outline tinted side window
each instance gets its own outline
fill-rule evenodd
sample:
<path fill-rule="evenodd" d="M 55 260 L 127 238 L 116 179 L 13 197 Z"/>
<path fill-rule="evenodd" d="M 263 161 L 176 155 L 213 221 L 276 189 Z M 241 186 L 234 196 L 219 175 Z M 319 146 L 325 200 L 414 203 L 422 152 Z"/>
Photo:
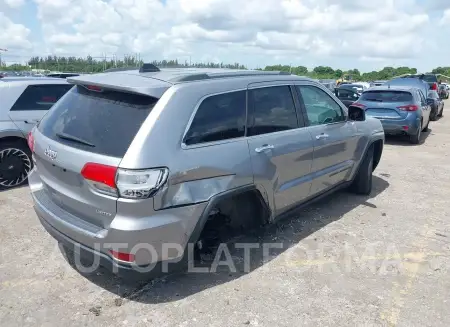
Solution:
<path fill-rule="evenodd" d="M 309 121 L 309 125 L 316 125 L 332 123 L 338 122 L 345 121 L 345 116 L 343 112 L 341 107 L 326 93 L 322 90 L 314 86 L 297 86 L 299 93 L 300 93 L 304 103 L 307 115 Z"/>
<path fill-rule="evenodd" d="M 207 97 L 200 105 L 196 113 L 189 130 L 184 139 L 185 144 L 190 145 L 200 143 L 217 141 L 245 136 L 246 91 L 238 91 Z"/>
<path fill-rule="evenodd" d="M 293 99 L 290 88 L 289 86 L 278 86 L 274 87 L 269 87 L 250 90 L 249 95 L 249 122 L 248 135 L 250 136 L 287 130 L 294 129 L 298 127 L 296 112 Z"/>
<path fill-rule="evenodd" d="M 417 91 L 419 92 L 421 103 L 426 103 L 426 99 L 422 91 L 421 90 Z"/>
<path fill-rule="evenodd" d="M 68 85 L 61 84 L 63 85 L 32 85 L 28 86 L 22 94 L 17 100 L 11 109 L 11 111 L 19 111 L 42 110 L 47 110 L 51 108 L 65 93 L 71 89 L 73 85 L 67 84 Z"/>

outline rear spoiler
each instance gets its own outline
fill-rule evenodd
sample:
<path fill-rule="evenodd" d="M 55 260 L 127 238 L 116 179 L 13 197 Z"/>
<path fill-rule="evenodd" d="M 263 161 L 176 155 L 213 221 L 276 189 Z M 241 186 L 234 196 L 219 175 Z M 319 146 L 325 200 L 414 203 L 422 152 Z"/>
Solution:
<path fill-rule="evenodd" d="M 102 74 L 86 75 L 75 77 L 70 77 L 66 79 L 67 82 L 72 84 L 84 86 L 92 90 L 96 88 L 101 89 L 106 89 L 120 92 L 131 93 L 149 96 L 159 99 L 173 84 L 168 82 L 152 78 L 144 78 L 138 75 L 118 74 Z"/>

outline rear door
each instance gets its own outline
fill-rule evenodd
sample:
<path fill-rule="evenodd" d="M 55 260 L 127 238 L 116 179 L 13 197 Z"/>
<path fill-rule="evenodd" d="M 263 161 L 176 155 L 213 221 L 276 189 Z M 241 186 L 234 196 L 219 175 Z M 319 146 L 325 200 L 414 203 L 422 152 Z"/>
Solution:
<path fill-rule="evenodd" d="M 314 144 L 314 152 L 312 170 L 311 168 L 312 179 L 311 196 L 317 195 L 330 189 L 340 183 L 346 180 L 350 177 L 351 170 L 355 163 L 355 157 L 356 150 L 360 136 L 357 131 L 355 123 L 347 120 L 346 112 L 329 94 L 317 86 L 304 84 L 296 86 L 297 93 L 303 108 L 308 131 L 311 133 Z"/>
<path fill-rule="evenodd" d="M 427 99 L 421 91 L 417 89 L 415 91 L 417 99 L 417 103 L 421 106 L 423 119 L 423 125 L 421 126 L 427 126 L 428 122 L 429 124 L 431 113 L 431 106 L 428 104 Z"/>
<path fill-rule="evenodd" d="M 286 84 L 270 82 L 271 83 L 256 83 L 248 85 L 248 125 L 247 130 L 248 142 L 254 175 L 255 184 L 263 185 L 268 192 L 274 195 L 275 215 L 279 215 L 309 196 L 311 181 L 310 175 L 313 151 L 313 143 L 310 133 L 304 128 L 304 124 L 301 114 L 297 114 L 292 86 Z"/>
<path fill-rule="evenodd" d="M 22 132 L 26 136 L 34 126 L 46 113 L 73 85 L 68 84 L 43 84 L 39 85 L 28 85 L 12 106 L 9 113 L 9 117 Z"/>
<path fill-rule="evenodd" d="M 116 169 L 139 129 L 158 99 L 141 95 L 105 90 L 90 90 L 82 86 L 76 86 L 62 99 L 57 103 L 49 114 L 44 117 L 38 125 L 38 130 L 35 134 L 35 165 L 42 182 L 43 193 L 41 201 L 49 201 L 53 204 L 83 221 L 100 228 L 107 228 L 116 214 L 116 206 L 117 194 L 111 189 L 102 186 L 92 187 L 83 177 L 81 172 L 87 163 L 92 163 L 109 166 Z M 94 166 L 91 172 L 96 174 Z"/>

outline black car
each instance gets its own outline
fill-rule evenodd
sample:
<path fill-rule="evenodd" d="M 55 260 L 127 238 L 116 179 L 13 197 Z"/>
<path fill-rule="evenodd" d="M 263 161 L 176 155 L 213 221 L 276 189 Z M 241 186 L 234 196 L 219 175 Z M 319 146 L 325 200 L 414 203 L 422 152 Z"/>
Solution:
<path fill-rule="evenodd" d="M 358 93 L 358 94 L 362 94 L 362 93 L 364 90 L 364 86 L 360 84 L 350 83 L 352 84 L 342 84 L 338 87 L 341 89 L 345 89 L 354 91 Z"/>
<path fill-rule="evenodd" d="M 347 107 L 348 107 L 352 104 L 359 99 L 360 95 L 358 92 L 350 88 L 341 87 L 334 89 L 334 92 L 337 98 Z"/>
<path fill-rule="evenodd" d="M 430 116 L 430 120 L 434 121 L 437 120 L 437 117 L 441 117 L 443 115 L 444 103 L 444 102 L 439 96 L 436 90 L 430 90 L 428 93 L 427 101 L 431 108 Z"/>
<path fill-rule="evenodd" d="M 449 97 L 449 91 L 447 87 L 448 86 L 444 84 L 440 84 L 442 85 L 439 85 L 439 95 L 441 99 L 448 99 Z"/>

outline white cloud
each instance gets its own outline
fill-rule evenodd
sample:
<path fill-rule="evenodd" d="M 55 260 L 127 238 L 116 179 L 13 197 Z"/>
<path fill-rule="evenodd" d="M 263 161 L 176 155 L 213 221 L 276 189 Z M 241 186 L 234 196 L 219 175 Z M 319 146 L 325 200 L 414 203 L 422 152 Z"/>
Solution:
<path fill-rule="evenodd" d="M 4 0 L 5 4 L 12 8 L 18 8 L 24 5 L 25 4 L 25 0 Z"/>
<path fill-rule="evenodd" d="M 450 25 L 450 9 L 446 9 L 444 12 L 442 17 L 439 23 L 441 24 L 439 25 Z"/>
<path fill-rule="evenodd" d="M 450 0 L 413 0 L 381 0 L 373 1 L 334 0 L 169 0 L 114 0 L 33 0 L 38 7 L 37 16 L 41 24 L 44 43 L 39 47 L 49 53 L 79 55 L 121 54 L 140 53 L 142 57 L 155 58 L 182 56 L 192 56 L 194 61 L 206 58 L 228 62 L 240 61 L 251 65 L 258 58 L 259 62 L 271 63 L 275 60 L 305 60 L 305 64 L 334 62 L 340 58 L 348 63 L 359 60 L 374 63 L 398 59 L 418 62 L 427 56 L 424 47 L 438 45 L 437 32 L 435 40 L 431 35 L 438 24 L 450 23 L 450 9 L 436 19 L 436 8 L 450 7 Z M 12 6 L 16 6 L 25 0 L 0 0 Z M 20 38 L 26 40 L 29 32 L 23 25 Z"/>
<path fill-rule="evenodd" d="M 30 30 L 24 26 L 20 24 L 16 24 L 11 21 L 4 13 L 0 12 L 0 42 L 1 48 L 5 48 L 9 50 L 14 50 L 18 51 L 27 49 L 31 49 L 32 45 L 28 38 L 29 38 Z"/>

